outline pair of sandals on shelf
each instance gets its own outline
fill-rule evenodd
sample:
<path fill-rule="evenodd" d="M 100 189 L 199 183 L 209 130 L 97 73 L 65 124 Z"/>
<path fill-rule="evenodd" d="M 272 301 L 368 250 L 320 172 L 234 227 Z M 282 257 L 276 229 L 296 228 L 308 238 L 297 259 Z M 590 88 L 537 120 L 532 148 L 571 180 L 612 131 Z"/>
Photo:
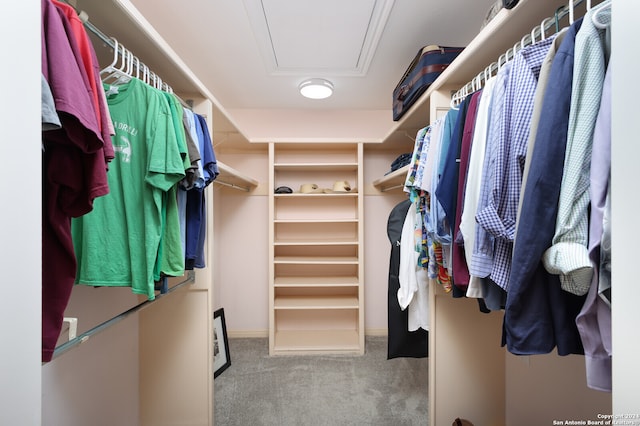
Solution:
<path fill-rule="evenodd" d="M 338 193 L 353 193 L 357 192 L 357 188 L 352 188 L 348 181 L 343 180 L 341 181 L 336 181 L 333 185 L 333 189 L 327 188 L 320 188 L 317 184 L 313 183 L 306 183 L 301 185 L 298 192 L 304 194 L 308 194 L 323 193 L 327 194 Z M 274 190 L 276 194 L 289 194 L 294 192 L 290 187 L 286 186 L 280 186 Z"/>

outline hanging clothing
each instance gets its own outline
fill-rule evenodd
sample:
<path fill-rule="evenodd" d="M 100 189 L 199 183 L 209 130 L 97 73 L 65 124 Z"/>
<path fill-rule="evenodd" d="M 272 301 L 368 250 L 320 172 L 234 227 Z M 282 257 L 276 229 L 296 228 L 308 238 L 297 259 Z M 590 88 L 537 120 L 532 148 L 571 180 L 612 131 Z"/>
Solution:
<path fill-rule="evenodd" d="M 186 244 L 187 222 L 187 192 L 196 186 L 195 184 L 198 179 L 202 179 L 201 157 L 199 147 L 198 138 L 195 127 L 194 115 L 192 111 L 187 109 L 183 109 L 183 124 L 190 163 L 190 167 L 185 172 L 185 178 L 180 182 L 177 196 L 178 210 L 179 214 L 182 252 L 185 258 L 186 263 Z"/>
<path fill-rule="evenodd" d="M 425 330 L 429 329 L 428 288 L 428 276 L 427 269 L 420 263 L 420 254 L 424 244 L 421 235 L 421 229 L 418 223 L 422 215 L 420 208 L 413 202 L 403 222 L 400 242 L 401 246 L 398 278 L 399 276 L 399 288 L 397 294 L 397 300 L 401 309 L 408 312 L 407 318 L 408 322 L 407 327 L 408 331 L 415 331 L 421 328 Z"/>
<path fill-rule="evenodd" d="M 397 294 L 397 298 L 399 305 L 402 310 L 406 310 L 412 301 L 418 289 L 417 276 L 417 269 L 421 268 L 418 264 L 418 253 L 414 239 L 415 219 L 415 204 L 412 203 L 405 216 L 401 233 L 401 255 L 399 265 L 399 288 Z"/>
<path fill-rule="evenodd" d="M 179 276 L 184 274 L 185 266 L 185 259 L 182 247 L 182 240 L 180 212 L 178 204 L 178 185 L 174 185 L 163 194 L 163 200 L 161 204 L 161 236 L 156 263 L 154 267 L 154 281 L 159 282 L 165 276 Z M 186 144 L 186 138 L 182 119 L 183 115 L 183 109 L 175 95 L 157 90 L 160 94 L 166 98 L 169 107 L 171 119 L 178 151 L 182 160 L 182 166 L 185 171 L 185 178 L 191 166 Z"/>
<path fill-rule="evenodd" d="M 527 142 L 527 148 L 526 159 L 523 172 L 521 188 L 516 218 L 516 233 L 514 240 L 517 238 L 517 231 L 523 198 L 525 191 L 522 189 L 526 187 L 530 164 L 530 160 L 535 144 L 537 131 L 540 121 L 540 117 L 542 113 L 542 108 L 552 64 L 558 49 L 568 30 L 568 26 L 559 31 L 550 47 L 546 57 L 541 66 L 534 102 L 534 107 L 531 118 L 531 123 L 529 131 L 529 138 Z"/>
<path fill-rule="evenodd" d="M 576 35 L 582 24 L 581 18 L 569 28 L 554 58 L 549 76 L 533 152 L 528 160 L 530 167 L 524 194 L 513 255 L 509 290 L 506 301 L 503 332 L 503 342 L 511 353 L 524 355 L 548 353 L 557 346 L 558 355 L 579 354 L 584 352 L 575 323 L 575 318 L 585 299 L 561 290 L 558 277 L 547 272 L 541 261 L 544 252 L 551 244 L 554 233 L 568 128 Z"/>
<path fill-rule="evenodd" d="M 41 75 L 41 115 L 42 129 L 43 131 L 56 130 L 61 128 L 61 123 L 55 108 L 55 103 L 48 83 L 43 75 Z"/>
<path fill-rule="evenodd" d="M 455 285 L 466 293 L 468 288 L 470 278 L 464 251 L 464 240 L 459 230 L 461 222 L 467 173 L 470 157 L 476 120 L 482 93 L 482 91 L 478 91 L 471 96 L 463 130 L 459 153 L 459 164 L 457 160 L 451 168 L 458 169 L 458 176 L 456 180 L 457 185 L 455 191 L 456 195 L 453 234 L 452 259 L 453 281 Z M 443 174 L 443 181 L 449 180 L 445 177 L 446 171 Z"/>
<path fill-rule="evenodd" d="M 207 222 L 205 188 L 216 178 L 219 173 L 206 119 L 198 114 L 192 114 L 201 161 L 198 167 L 203 177 L 196 179 L 194 187 L 187 191 L 186 216 L 186 235 L 185 266 L 188 270 L 205 267 L 204 248 Z"/>
<path fill-rule="evenodd" d="M 449 143 L 442 146 L 440 154 L 440 162 L 438 166 L 438 180 L 433 190 L 431 200 L 437 200 L 438 209 L 433 210 L 436 214 L 435 219 L 439 224 L 437 229 L 441 229 L 446 238 L 439 236 L 439 240 L 443 247 L 444 263 L 452 284 L 455 284 L 453 277 L 452 252 L 453 248 L 453 225 L 455 221 L 456 201 L 456 191 L 458 183 L 460 146 L 462 141 L 462 134 L 470 98 L 466 97 L 462 102 L 458 110 L 450 109 L 446 117 L 455 122 L 449 136 Z M 460 297 L 464 295 L 459 287 L 452 285 L 453 297 Z"/>
<path fill-rule="evenodd" d="M 79 260 L 76 283 L 94 286 L 126 286 L 132 288 L 133 293 L 145 295 L 151 300 L 155 298 L 154 273 L 163 227 L 162 218 L 166 193 L 185 176 L 183 161 L 179 151 L 168 102 L 161 93 L 133 77 L 128 83 L 109 87 L 107 98 L 116 131 L 114 142 L 116 157 L 110 166 L 109 177 L 110 195 L 96 201 L 94 211 L 73 221 L 74 244 Z M 109 262 L 104 262 L 104 252 L 109 253 Z"/>
<path fill-rule="evenodd" d="M 576 37 L 573 81 L 566 152 L 555 233 L 553 239 L 553 245 L 545 252 L 543 261 L 548 271 L 560 276 L 561 285 L 564 290 L 580 296 L 586 294 L 590 285 L 593 272 L 587 249 L 588 240 L 589 180 L 588 171 L 590 167 L 593 132 L 598 112 L 609 51 L 606 45 L 606 28 L 597 28 L 591 18 L 594 9 L 587 11 L 582 26 Z M 611 19 L 611 9 L 603 9 L 598 16 L 601 23 L 609 24 Z"/>
<path fill-rule="evenodd" d="M 507 292 L 509 284 L 508 280 L 511 264 L 512 248 L 518 203 L 530 124 L 537 81 L 541 65 L 549 49 L 554 37 L 550 37 L 542 41 L 526 47 L 517 53 L 512 62 L 505 88 L 503 104 L 498 117 L 497 127 L 493 133 L 492 152 L 488 200 L 487 204 L 476 213 L 478 224 L 491 234 L 494 240 L 494 249 L 490 279 Z"/>
<path fill-rule="evenodd" d="M 603 85 L 600 107 L 595 125 L 592 150 L 590 176 L 590 194 L 591 200 L 589 242 L 589 254 L 595 272 L 584 305 L 575 320 L 584 346 L 587 384 L 592 389 L 611 392 L 612 388 L 611 306 L 607 297 L 602 297 L 602 288 L 609 295 L 611 282 L 610 277 L 610 197 L 611 139 L 611 62 L 609 62 Z"/>
<path fill-rule="evenodd" d="M 391 246 L 389 266 L 388 291 L 388 350 L 387 359 L 402 357 L 410 357 L 419 358 L 428 356 L 428 332 L 420 327 L 414 331 L 409 331 L 408 311 L 400 308 L 397 295 L 400 287 L 399 276 L 402 230 L 405 218 L 412 205 L 411 201 L 407 199 L 396 205 L 389 214 L 387 225 L 387 233 Z"/>
<path fill-rule="evenodd" d="M 493 94 L 497 77 L 491 77 L 486 81 L 478 108 L 473 135 L 473 141 L 469 157 L 467 174 L 465 180 L 462 211 L 458 228 L 464 244 L 465 259 L 470 276 L 466 296 L 478 298 L 482 296 L 480 281 L 471 277 L 472 273 L 470 264 L 474 253 L 476 233 L 476 224 L 475 217 L 480 199 L 482 176 L 486 147 Z"/>
<path fill-rule="evenodd" d="M 451 291 L 451 282 L 447 264 L 448 259 L 446 254 L 447 246 L 450 240 L 449 229 L 442 220 L 445 216 L 438 202 L 434 192 L 439 180 L 439 160 L 441 156 L 441 146 L 450 144 L 446 139 L 450 139 L 450 132 L 445 125 L 446 121 L 446 116 L 437 120 L 429 127 L 422 150 L 415 186 L 416 190 L 411 192 L 411 198 L 416 204 L 420 216 L 416 221 L 421 231 L 422 235 L 416 229 L 416 244 L 421 246 L 421 260 L 420 264 L 427 268 L 429 278 L 434 279 L 447 292 Z"/>
<path fill-rule="evenodd" d="M 468 95 L 460 105 L 452 137 L 452 142 L 443 167 L 442 176 L 436 190 L 436 194 L 441 205 L 446 214 L 446 218 L 448 222 L 451 235 L 451 244 L 450 249 L 451 257 L 449 267 L 452 278 L 454 297 L 462 297 L 468 285 L 468 271 L 466 265 L 462 266 L 456 260 L 461 246 L 455 243 L 455 237 L 457 233 L 456 218 L 457 205 L 463 193 L 459 189 L 459 177 L 462 176 L 462 182 L 465 175 L 461 173 L 462 168 L 460 164 L 463 147 L 463 139 L 465 135 L 465 129 L 472 128 L 475 120 L 478 96 Z M 467 143 L 464 147 L 465 155 L 468 155 L 470 133 L 467 133 Z M 466 174 L 466 163 L 464 170 Z"/>
<path fill-rule="evenodd" d="M 508 62 L 498 71 L 492 97 L 487 133 L 487 138 L 482 166 L 479 196 L 474 221 L 477 220 L 478 215 L 490 205 L 490 195 L 495 179 L 495 165 L 499 132 L 500 119 L 504 106 L 503 99 L 512 62 Z M 489 276 L 493 267 L 494 245 L 494 237 L 484 226 L 474 226 L 475 234 L 473 253 L 469 259 L 469 269 L 471 276 L 471 286 L 474 280 Z"/>
<path fill-rule="evenodd" d="M 42 361 L 46 362 L 51 360 L 62 325 L 63 317 L 73 286 L 76 270 L 76 261 L 71 232 L 71 218 L 83 215 L 93 208 L 95 200 L 109 193 L 103 141 L 85 70 L 78 65 L 76 40 L 66 30 L 69 26 L 64 17 L 50 0 L 41 0 L 41 17 L 42 73 L 50 89 L 61 128 L 43 132 L 42 187 L 43 192 L 42 213 Z"/>
<path fill-rule="evenodd" d="M 60 14 L 62 20 L 66 27 L 66 31 L 70 38 L 74 39 L 76 43 L 76 51 L 75 56 L 79 68 L 85 72 L 81 73 L 86 77 L 85 85 L 89 90 L 94 108 L 94 114 L 96 115 L 97 123 L 104 145 L 104 149 L 105 161 L 109 162 L 114 158 L 114 154 L 111 137 L 114 133 L 113 125 L 106 102 L 106 98 L 100 77 L 100 70 L 95 51 L 83 24 L 75 10 L 71 5 L 57 0 L 51 0 Z"/>

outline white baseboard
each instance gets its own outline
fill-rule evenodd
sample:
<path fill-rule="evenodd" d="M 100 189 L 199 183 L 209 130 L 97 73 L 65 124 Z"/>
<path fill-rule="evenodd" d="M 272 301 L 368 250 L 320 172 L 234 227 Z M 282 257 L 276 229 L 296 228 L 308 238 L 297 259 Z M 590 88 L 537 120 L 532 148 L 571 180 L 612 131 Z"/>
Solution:
<path fill-rule="evenodd" d="M 269 334 L 269 330 L 228 330 L 227 332 L 228 338 L 268 338 Z M 365 336 L 388 336 L 388 329 L 384 328 L 377 328 L 373 329 L 365 329 Z"/>
<path fill-rule="evenodd" d="M 378 328 L 374 329 L 366 329 L 365 332 L 365 336 L 387 336 L 388 334 L 388 329 L 386 328 Z"/>
<path fill-rule="evenodd" d="M 268 330 L 228 330 L 227 335 L 228 333 L 228 338 L 268 338 L 269 334 Z"/>

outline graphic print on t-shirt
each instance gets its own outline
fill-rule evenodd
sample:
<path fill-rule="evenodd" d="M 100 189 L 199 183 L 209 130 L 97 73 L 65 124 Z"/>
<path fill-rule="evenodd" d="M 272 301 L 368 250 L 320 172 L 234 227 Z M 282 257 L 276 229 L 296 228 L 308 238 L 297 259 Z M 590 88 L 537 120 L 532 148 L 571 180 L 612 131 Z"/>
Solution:
<path fill-rule="evenodd" d="M 127 137 L 120 135 L 118 138 L 114 138 L 114 150 L 116 154 L 121 154 L 121 158 L 120 158 L 122 162 L 129 163 L 131 159 L 131 144 Z"/>

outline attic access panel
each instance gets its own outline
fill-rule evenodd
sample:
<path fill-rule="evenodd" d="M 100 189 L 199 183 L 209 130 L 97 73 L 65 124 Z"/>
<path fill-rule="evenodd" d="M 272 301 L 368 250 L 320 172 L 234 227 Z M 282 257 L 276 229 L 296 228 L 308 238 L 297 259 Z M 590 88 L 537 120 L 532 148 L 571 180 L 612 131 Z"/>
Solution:
<path fill-rule="evenodd" d="M 343 75 L 352 76 L 365 75 L 373 57 L 395 0 L 334 0 L 312 1 L 288 0 L 244 0 L 245 7 L 251 23 L 257 43 L 268 70 L 272 75 L 301 74 L 319 75 L 328 74 L 334 76 Z"/>

